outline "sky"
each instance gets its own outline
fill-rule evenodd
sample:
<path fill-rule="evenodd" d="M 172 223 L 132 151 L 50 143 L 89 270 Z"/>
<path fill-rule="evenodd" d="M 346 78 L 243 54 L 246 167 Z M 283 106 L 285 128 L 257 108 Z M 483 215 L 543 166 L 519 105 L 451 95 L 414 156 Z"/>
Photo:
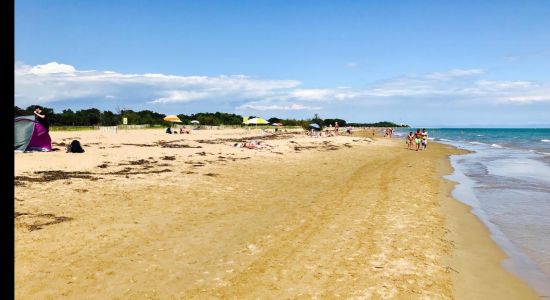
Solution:
<path fill-rule="evenodd" d="M 15 24 L 14 101 L 19 108 L 37 104 L 53 108 L 57 112 L 95 107 L 104 110 L 116 111 L 120 109 L 150 110 L 166 114 L 187 114 L 216 111 L 265 117 L 312 118 L 315 113 L 322 118 L 342 118 L 349 122 L 390 121 L 423 127 L 550 127 L 550 0 L 514 1 L 501 0 L 473 1 L 321 1 L 269 1 L 265 0 L 213 1 L 124 1 L 89 1 L 15 0 Z"/>

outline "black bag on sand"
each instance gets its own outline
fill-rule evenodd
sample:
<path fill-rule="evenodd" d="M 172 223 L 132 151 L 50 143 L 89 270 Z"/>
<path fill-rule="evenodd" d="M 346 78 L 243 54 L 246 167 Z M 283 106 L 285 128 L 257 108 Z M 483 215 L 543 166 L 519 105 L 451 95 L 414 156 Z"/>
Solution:
<path fill-rule="evenodd" d="M 83 148 L 81 146 L 80 142 L 77 140 L 73 140 L 67 147 L 67 153 L 83 153 L 85 152 Z"/>

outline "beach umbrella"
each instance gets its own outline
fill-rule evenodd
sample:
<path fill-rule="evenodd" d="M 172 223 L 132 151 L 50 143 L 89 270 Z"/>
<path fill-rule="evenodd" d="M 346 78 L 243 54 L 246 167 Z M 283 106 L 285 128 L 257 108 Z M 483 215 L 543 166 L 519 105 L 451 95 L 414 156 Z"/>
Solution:
<path fill-rule="evenodd" d="M 254 118 L 247 120 L 245 124 L 257 124 L 255 125 L 262 124 L 269 124 L 269 122 L 264 119 L 260 118 Z"/>
<path fill-rule="evenodd" d="M 315 123 L 312 123 L 310 124 L 309 125 L 310 128 L 320 129 L 320 125 L 319 125 Z"/>
<path fill-rule="evenodd" d="M 173 122 L 179 122 L 177 123 L 183 122 L 175 115 L 168 115 L 170 116 L 166 116 L 163 120 Z"/>
<path fill-rule="evenodd" d="M 283 126 L 283 124 L 281 123 L 273 123 L 270 125 L 277 126 Z"/>
<path fill-rule="evenodd" d="M 169 115 L 164 118 L 163 119 L 163 120 L 171 122 L 172 127 L 175 122 L 179 123 L 183 122 L 175 115 Z"/>
<path fill-rule="evenodd" d="M 198 124 L 201 123 L 197 120 L 193 120 L 189 123 L 194 124 Z"/>

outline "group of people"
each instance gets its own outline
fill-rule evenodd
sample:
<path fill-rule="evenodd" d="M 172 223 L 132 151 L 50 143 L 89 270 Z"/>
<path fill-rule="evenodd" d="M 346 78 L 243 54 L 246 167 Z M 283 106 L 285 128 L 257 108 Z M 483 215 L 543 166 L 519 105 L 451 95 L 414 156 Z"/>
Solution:
<path fill-rule="evenodd" d="M 179 128 L 179 134 L 190 134 L 190 129 L 189 129 L 184 126 L 184 127 Z M 169 134 L 178 134 L 178 130 L 176 129 L 172 129 L 168 127 L 167 129 L 166 127 L 166 133 Z"/>
<path fill-rule="evenodd" d="M 425 128 L 420 131 L 420 129 L 417 129 L 416 134 L 411 131 L 407 137 L 406 144 L 407 142 L 407 149 L 419 151 L 420 150 L 426 150 L 427 145 L 428 141 L 428 134 Z"/>
<path fill-rule="evenodd" d="M 340 126 L 337 121 L 336 123 L 335 121 L 334 127 L 334 131 L 333 131 L 335 135 L 339 135 L 339 130 Z M 352 133 L 352 129 L 353 129 L 351 125 L 347 125 L 345 129 L 345 133 L 351 135 Z M 329 124 L 329 128 L 332 128 L 332 124 Z"/>
<path fill-rule="evenodd" d="M 325 137 L 338 136 L 340 133 L 339 129 L 340 129 L 338 122 L 335 122 L 334 128 L 331 123 L 325 130 L 316 130 L 312 128 L 308 131 L 306 131 L 306 135 L 310 136 L 311 137 Z M 345 133 L 349 135 L 353 135 L 353 127 L 349 125 L 345 127 Z"/>

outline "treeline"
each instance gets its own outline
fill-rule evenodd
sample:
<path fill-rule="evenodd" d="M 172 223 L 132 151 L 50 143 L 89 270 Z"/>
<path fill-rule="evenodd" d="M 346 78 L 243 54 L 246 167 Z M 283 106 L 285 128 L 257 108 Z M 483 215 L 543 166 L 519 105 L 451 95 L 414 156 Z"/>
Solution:
<path fill-rule="evenodd" d="M 181 114 L 177 115 L 184 124 L 190 124 L 191 121 L 196 120 L 200 122 L 200 124 L 215 126 L 224 125 L 241 125 L 243 121 L 243 117 L 239 115 L 226 113 L 217 112 L 215 113 L 200 113 L 188 115 Z"/>
<path fill-rule="evenodd" d="M 369 123 L 347 123 L 350 125 L 356 127 L 410 127 L 409 125 L 401 124 L 397 124 L 392 122 L 386 121 L 381 121 L 383 122 Z"/>
<path fill-rule="evenodd" d="M 162 119 L 167 115 L 147 110 L 138 111 L 128 110 L 121 110 L 117 112 L 105 111 L 101 111 L 95 108 L 84 109 L 76 111 L 70 109 L 66 109 L 57 114 L 52 108 L 42 107 L 42 113 L 46 115 L 50 125 L 55 126 L 110 126 L 121 125 L 123 122 L 123 118 L 127 118 L 127 124 L 132 125 L 148 124 L 153 125 L 165 125 L 170 124 Z M 273 117 L 267 120 L 271 123 L 281 123 L 286 126 L 299 126 L 307 129 L 310 123 L 315 123 L 322 127 L 332 125 L 333 127 L 336 121 L 341 126 L 350 125 L 356 127 L 362 127 L 366 126 L 375 127 L 402 127 L 392 122 L 364 123 L 347 123 L 345 120 L 336 118 L 332 119 L 322 119 L 316 114 L 310 119 L 301 120 L 297 119 L 284 119 Z M 213 126 L 224 125 L 242 125 L 243 120 L 243 116 L 230 113 L 215 112 L 217 113 L 200 113 L 187 115 L 183 114 L 177 115 L 184 124 L 189 125 L 194 120 L 199 121 L 201 125 L 209 125 Z M 24 109 L 14 106 L 14 116 L 33 115 L 34 106 L 30 106 Z M 247 116 L 251 119 L 257 116 Z"/>

